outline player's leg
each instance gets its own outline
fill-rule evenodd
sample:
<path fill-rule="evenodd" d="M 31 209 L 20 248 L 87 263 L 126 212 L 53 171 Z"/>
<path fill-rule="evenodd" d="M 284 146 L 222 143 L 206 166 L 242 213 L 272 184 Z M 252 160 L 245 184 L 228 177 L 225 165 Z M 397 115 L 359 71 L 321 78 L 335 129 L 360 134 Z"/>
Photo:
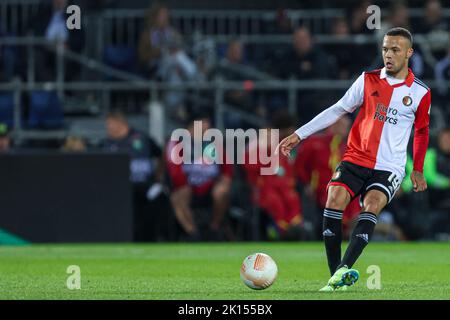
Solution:
<path fill-rule="evenodd" d="M 367 191 L 367 192 L 363 197 L 363 210 L 359 216 L 357 224 L 354 229 L 348 246 L 341 263 L 338 268 L 327 284 L 334 288 L 339 288 L 345 285 L 352 285 L 359 279 L 359 272 L 352 267 L 370 240 L 372 236 L 377 219 L 377 216 L 388 202 L 389 198 L 384 192 L 372 189 Z"/>
<path fill-rule="evenodd" d="M 329 184 L 327 204 L 324 211 L 323 236 L 326 249 L 329 268 L 332 276 L 329 281 L 327 286 L 321 289 L 324 291 L 333 291 L 348 283 L 344 281 L 350 275 L 353 282 L 357 280 L 359 274 L 356 270 L 346 269 L 339 270 L 339 266 L 341 261 L 342 225 L 342 216 L 345 209 L 352 199 L 360 193 L 363 189 L 364 184 L 367 179 L 367 169 L 347 162 L 342 162 L 337 168 L 335 173 Z"/>
<path fill-rule="evenodd" d="M 182 227 L 185 232 L 190 236 L 194 236 L 197 232 L 197 227 L 194 221 L 192 211 L 190 207 L 192 196 L 192 189 L 188 186 L 184 186 L 180 188 L 173 191 L 170 197 L 170 200 L 175 213 L 176 218 L 178 222 Z"/>
<path fill-rule="evenodd" d="M 389 200 L 385 193 L 378 190 L 369 190 L 363 200 L 363 208 L 361 213 L 359 216 L 357 224 L 354 229 L 351 236 L 349 245 L 341 262 L 340 267 L 345 266 L 351 268 L 361 254 L 363 250 L 369 242 L 373 234 L 375 226 L 377 221 L 377 217 L 383 208 L 385 207 Z"/>
<path fill-rule="evenodd" d="M 226 212 L 228 210 L 231 185 L 231 180 L 227 177 L 223 177 L 214 185 L 211 193 L 213 201 L 213 216 L 210 225 L 210 229 L 214 231 L 219 231 L 220 227 Z"/>
<path fill-rule="evenodd" d="M 344 210 L 351 201 L 363 188 L 365 180 L 364 171 L 360 167 L 347 162 L 341 162 L 337 167 L 335 172 L 328 185 L 327 192 L 328 192 L 326 205 L 324 210 L 323 219 L 323 237 L 326 250 L 329 268 L 331 275 L 333 275 L 341 261 L 342 226 L 342 218 Z"/>
<path fill-rule="evenodd" d="M 400 186 L 401 181 L 393 172 L 378 170 L 374 170 L 373 176 L 366 182 L 365 192 L 364 190 L 361 196 L 363 209 L 359 216 L 357 224 L 353 230 L 349 245 L 340 266 L 346 265 L 350 268 L 352 267 L 370 240 L 374 231 L 377 221 L 377 217 L 385 206 L 389 203 Z"/>
<path fill-rule="evenodd" d="M 351 195 L 345 187 L 336 185 L 331 185 L 328 189 L 328 195 L 326 205 L 323 216 L 323 236 L 330 274 L 333 275 L 341 261 L 342 226 L 342 215 L 344 210 L 351 200 Z"/>

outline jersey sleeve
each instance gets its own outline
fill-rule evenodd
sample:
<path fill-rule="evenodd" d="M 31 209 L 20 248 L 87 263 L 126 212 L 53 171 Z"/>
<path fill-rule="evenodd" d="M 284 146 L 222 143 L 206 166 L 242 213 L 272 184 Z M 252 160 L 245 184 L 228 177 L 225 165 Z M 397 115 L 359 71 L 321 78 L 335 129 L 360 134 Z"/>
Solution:
<path fill-rule="evenodd" d="M 429 123 L 431 103 L 431 93 L 429 89 L 420 102 L 415 114 L 414 129 L 413 154 L 413 163 L 415 171 L 423 172 L 424 161 L 428 146 L 429 138 Z"/>
<path fill-rule="evenodd" d="M 294 132 L 303 140 L 311 135 L 328 127 L 336 122 L 340 117 L 346 113 L 352 113 L 363 103 L 364 95 L 364 73 L 362 73 L 347 91 L 343 97 L 336 103 L 322 112 L 309 122 Z"/>

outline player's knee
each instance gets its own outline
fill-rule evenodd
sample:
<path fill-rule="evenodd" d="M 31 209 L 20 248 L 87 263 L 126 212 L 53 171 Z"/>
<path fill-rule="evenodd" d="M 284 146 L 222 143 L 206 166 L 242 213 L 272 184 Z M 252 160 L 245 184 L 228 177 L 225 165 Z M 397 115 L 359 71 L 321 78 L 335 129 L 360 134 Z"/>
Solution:
<path fill-rule="evenodd" d="M 347 198 L 348 197 L 346 193 L 337 191 L 333 191 L 329 193 L 327 200 L 326 207 L 329 208 L 333 209 L 344 210 L 346 206 L 348 201 Z"/>
<path fill-rule="evenodd" d="M 364 199 L 363 208 L 364 211 L 373 213 L 378 214 L 380 213 L 384 206 L 384 199 L 383 199 L 380 197 L 375 196 L 373 197 L 372 197 Z"/>

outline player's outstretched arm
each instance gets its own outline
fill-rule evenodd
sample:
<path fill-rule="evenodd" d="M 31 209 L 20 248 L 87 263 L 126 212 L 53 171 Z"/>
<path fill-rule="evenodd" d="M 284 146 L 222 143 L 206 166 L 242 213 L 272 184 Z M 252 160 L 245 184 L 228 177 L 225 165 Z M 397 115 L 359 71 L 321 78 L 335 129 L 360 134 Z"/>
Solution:
<path fill-rule="evenodd" d="M 284 156 L 289 157 L 291 150 L 297 146 L 300 143 L 301 139 L 295 132 L 287 137 L 282 140 L 277 147 L 275 151 L 275 155 L 278 155 L 280 151 Z"/>

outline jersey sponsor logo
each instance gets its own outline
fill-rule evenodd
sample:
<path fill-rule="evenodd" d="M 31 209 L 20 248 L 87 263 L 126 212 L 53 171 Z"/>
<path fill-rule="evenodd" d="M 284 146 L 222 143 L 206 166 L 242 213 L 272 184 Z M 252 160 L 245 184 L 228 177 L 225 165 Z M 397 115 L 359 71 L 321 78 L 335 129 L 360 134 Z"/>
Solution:
<path fill-rule="evenodd" d="M 409 96 L 404 96 L 402 100 L 402 101 L 405 106 L 409 106 L 411 105 L 413 101 L 411 97 Z"/>
<path fill-rule="evenodd" d="M 389 123 L 395 125 L 398 123 L 398 119 L 396 117 L 399 111 L 395 108 L 387 107 L 382 104 L 383 103 L 378 103 L 376 107 L 376 111 L 375 111 L 373 119 L 376 120 L 383 122 Z"/>

